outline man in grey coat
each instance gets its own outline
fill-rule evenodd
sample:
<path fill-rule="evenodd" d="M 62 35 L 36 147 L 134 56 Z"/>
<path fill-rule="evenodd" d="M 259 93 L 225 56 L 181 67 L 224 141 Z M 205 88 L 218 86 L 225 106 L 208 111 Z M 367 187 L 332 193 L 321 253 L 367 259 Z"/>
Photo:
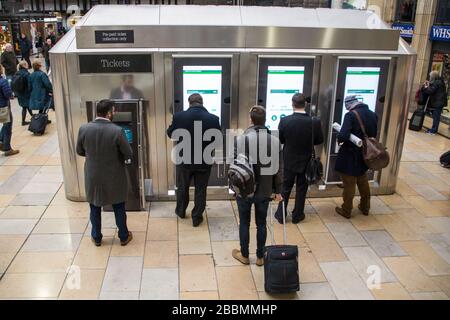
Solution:
<path fill-rule="evenodd" d="M 78 135 L 77 148 L 77 154 L 86 158 L 84 169 L 85 171 L 85 181 L 86 199 L 90 205 L 90 219 L 92 226 L 92 240 L 96 246 L 100 246 L 102 238 L 101 229 L 101 207 L 107 205 L 112 205 L 114 211 L 116 223 L 121 244 L 123 246 L 129 243 L 132 238 L 132 233 L 128 231 L 126 221 L 125 202 L 127 198 L 127 187 L 126 162 L 130 162 L 132 155 L 132 150 L 121 128 L 112 122 L 114 111 L 114 105 L 112 101 L 108 100 L 101 100 L 97 105 L 97 116 L 95 120 L 80 127 Z"/>

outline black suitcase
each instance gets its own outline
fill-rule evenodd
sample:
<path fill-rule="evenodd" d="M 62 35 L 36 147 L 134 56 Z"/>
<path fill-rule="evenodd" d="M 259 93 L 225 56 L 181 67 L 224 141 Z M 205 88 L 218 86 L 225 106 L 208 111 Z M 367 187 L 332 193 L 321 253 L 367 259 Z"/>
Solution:
<path fill-rule="evenodd" d="M 415 110 L 409 122 L 409 129 L 415 131 L 420 131 L 422 130 L 425 116 L 426 113 L 425 110 L 418 108 L 419 109 Z"/>
<path fill-rule="evenodd" d="M 442 167 L 446 168 L 450 168 L 450 151 L 449 151 L 440 156 L 440 163 Z"/>
<path fill-rule="evenodd" d="M 272 246 L 266 246 L 264 252 L 264 269 L 265 291 L 269 293 L 290 293 L 300 291 L 298 260 L 298 247 L 295 245 L 286 245 L 286 237 L 285 210 L 283 210 L 283 233 L 284 245 L 273 245 L 274 241 L 273 222 L 271 224 L 272 229 L 271 233 L 272 237 Z M 272 204 L 270 204 L 270 220 L 272 221 Z"/>
<path fill-rule="evenodd" d="M 45 109 L 43 113 L 35 114 L 32 116 L 30 124 L 28 130 L 34 134 L 37 135 L 43 135 L 45 132 L 46 127 L 48 123 L 48 109 Z"/>

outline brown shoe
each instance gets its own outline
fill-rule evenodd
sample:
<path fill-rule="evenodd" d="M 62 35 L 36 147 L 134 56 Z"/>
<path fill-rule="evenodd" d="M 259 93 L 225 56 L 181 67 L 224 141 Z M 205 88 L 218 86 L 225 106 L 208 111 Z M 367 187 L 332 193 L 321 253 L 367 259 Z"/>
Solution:
<path fill-rule="evenodd" d="M 257 258 L 256 263 L 256 265 L 260 267 L 264 265 L 264 258 Z"/>
<path fill-rule="evenodd" d="M 358 208 L 362 213 L 363 215 L 368 216 L 369 214 L 369 210 L 363 210 L 362 206 L 361 208 L 361 203 L 360 205 L 359 203 Z"/>
<path fill-rule="evenodd" d="M 121 246 L 126 246 L 133 238 L 132 232 L 128 232 L 128 238 L 124 241 L 122 241 L 120 242 Z"/>
<path fill-rule="evenodd" d="M 351 217 L 351 213 L 348 213 L 344 211 L 341 207 L 336 207 L 335 209 L 336 213 L 337 213 L 342 216 L 348 219 L 352 218 Z"/>
<path fill-rule="evenodd" d="M 244 257 L 241 253 L 241 251 L 233 248 L 232 253 L 233 258 L 234 258 L 243 264 L 248 265 L 250 262 L 248 257 Z"/>
<path fill-rule="evenodd" d="M 15 150 L 11 149 L 8 151 L 4 152 L 4 154 L 6 157 L 14 155 L 19 153 L 19 150 Z"/>

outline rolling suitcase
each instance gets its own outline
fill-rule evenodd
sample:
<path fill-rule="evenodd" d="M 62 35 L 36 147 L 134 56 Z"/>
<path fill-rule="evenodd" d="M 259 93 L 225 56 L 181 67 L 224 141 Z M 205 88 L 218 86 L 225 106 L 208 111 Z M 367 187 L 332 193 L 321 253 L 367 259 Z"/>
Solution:
<path fill-rule="evenodd" d="M 35 114 L 32 116 L 30 124 L 28 130 L 34 134 L 37 135 L 43 135 L 45 132 L 46 127 L 48 123 L 48 108 L 46 108 L 43 113 Z"/>
<path fill-rule="evenodd" d="M 298 247 L 295 245 L 286 245 L 286 221 L 284 204 L 283 206 L 283 245 L 274 245 L 274 238 L 272 206 L 270 202 L 270 213 L 272 244 L 271 246 L 266 246 L 264 252 L 264 281 L 265 291 L 269 293 L 290 293 L 299 291 L 300 287 L 299 282 L 298 255 Z"/>
<path fill-rule="evenodd" d="M 446 168 L 450 168 L 450 151 L 448 151 L 441 155 L 440 159 L 440 163 L 442 167 Z"/>
<path fill-rule="evenodd" d="M 413 114 L 409 122 L 409 129 L 415 131 L 421 131 L 423 127 L 424 120 L 429 99 L 429 97 L 423 109 L 419 106 L 418 107 L 413 113 Z"/>

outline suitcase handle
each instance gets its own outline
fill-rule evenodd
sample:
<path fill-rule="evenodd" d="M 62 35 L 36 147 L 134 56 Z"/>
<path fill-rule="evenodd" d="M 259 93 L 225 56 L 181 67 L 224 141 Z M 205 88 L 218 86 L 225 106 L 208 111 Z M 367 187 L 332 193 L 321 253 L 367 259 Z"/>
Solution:
<path fill-rule="evenodd" d="M 283 220 L 283 243 L 285 246 L 287 241 L 286 222 L 286 208 L 284 202 L 284 200 L 281 201 L 282 206 Z M 272 246 L 273 245 L 275 244 L 274 234 L 273 209 L 273 207 L 272 200 L 269 204 L 270 210 L 270 223 L 271 225 L 269 229 L 271 233 Z"/>

